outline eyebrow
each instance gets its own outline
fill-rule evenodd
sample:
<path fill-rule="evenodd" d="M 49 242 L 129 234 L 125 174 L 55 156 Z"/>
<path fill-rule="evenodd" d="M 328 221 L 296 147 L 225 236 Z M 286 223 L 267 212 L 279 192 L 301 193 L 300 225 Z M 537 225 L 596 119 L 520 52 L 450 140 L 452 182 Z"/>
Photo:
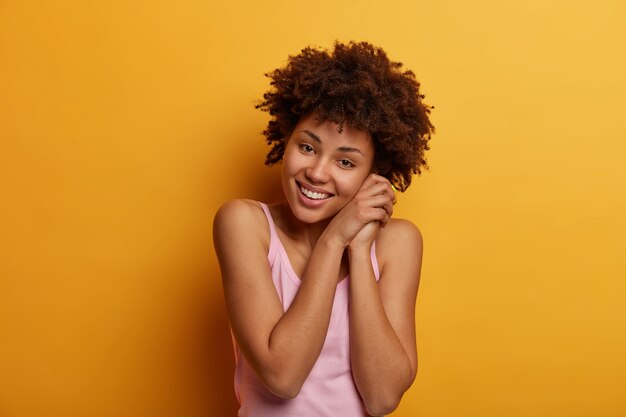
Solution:
<path fill-rule="evenodd" d="M 337 148 L 338 151 L 345 152 L 351 152 L 358 153 L 364 156 L 363 152 L 357 148 L 356 148 L 344 146 Z M 304 134 L 305 133 L 318 143 L 322 143 L 321 139 L 317 135 L 312 132 L 308 130 L 303 130 Z"/>

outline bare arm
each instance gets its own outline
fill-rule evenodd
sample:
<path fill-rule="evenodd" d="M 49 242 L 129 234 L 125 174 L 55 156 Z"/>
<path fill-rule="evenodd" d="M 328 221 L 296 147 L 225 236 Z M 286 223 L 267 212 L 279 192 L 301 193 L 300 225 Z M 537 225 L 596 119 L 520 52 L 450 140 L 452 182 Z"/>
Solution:
<path fill-rule="evenodd" d="M 355 382 L 369 413 L 373 415 L 385 415 L 394 410 L 405 392 L 411 385 L 415 377 L 417 368 L 417 357 L 415 335 L 415 304 L 420 272 L 422 252 L 422 239 L 418 229 L 408 221 L 393 220 L 378 234 L 377 249 L 382 268 L 380 280 L 377 285 L 372 268 L 367 245 L 354 245 L 350 247 L 350 340 L 352 369 Z M 380 227 L 374 223 L 367 227 Z"/>
<path fill-rule="evenodd" d="M 284 312 L 273 284 L 267 258 L 269 238 L 265 216 L 256 202 L 240 200 L 235 200 L 223 206 L 216 215 L 214 226 L 214 242 L 221 269 L 227 308 L 232 330 L 241 350 L 259 377 L 269 390 L 284 398 L 292 398 L 297 395 L 321 352 L 329 323 L 343 249 L 323 234 L 314 249 L 303 276 L 299 290 L 288 310 Z"/>

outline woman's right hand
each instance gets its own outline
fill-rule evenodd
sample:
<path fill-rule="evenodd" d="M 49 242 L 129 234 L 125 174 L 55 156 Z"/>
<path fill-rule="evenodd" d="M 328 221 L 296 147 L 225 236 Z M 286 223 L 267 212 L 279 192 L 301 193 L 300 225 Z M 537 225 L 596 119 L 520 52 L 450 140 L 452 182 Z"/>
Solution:
<path fill-rule="evenodd" d="M 393 212 L 393 204 L 395 200 L 395 195 L 388 179 L 376 174 L 370 174 L 364 181 L 359 190 L 349 203 L 341 210 L 335 216 L 326 229 L 325 233 L 329 233 L 337 237 L 344 248 L 348 246 L 367 224 L 373 222 L 379 222 L 380 226 L 384 227 L 390 219 Z M 370 240 L 375 240 L 375 234 Z"/>

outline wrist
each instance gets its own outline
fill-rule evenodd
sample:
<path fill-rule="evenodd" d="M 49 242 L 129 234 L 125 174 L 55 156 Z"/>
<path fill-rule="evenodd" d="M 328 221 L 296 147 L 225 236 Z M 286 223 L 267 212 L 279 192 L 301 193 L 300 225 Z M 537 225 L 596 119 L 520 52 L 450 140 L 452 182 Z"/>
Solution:
<path fill-rule="evenodd" d="M 328 234 L 326 230 L 320 237 L 319 241 L 326 247 L 332 250 L 336 250 L 342 253 L 348 246 L 349 242 L 345 242 L 337 236 L 329 233 Z"/>
<path fill-rule="evenodd" d="M 351 242 L 347 247 L 349 256 L 352 258 L 365 257 L 369 259 L 370 255 L 371 248 L 372 242 L 364 243 L 359 243 Z"/>

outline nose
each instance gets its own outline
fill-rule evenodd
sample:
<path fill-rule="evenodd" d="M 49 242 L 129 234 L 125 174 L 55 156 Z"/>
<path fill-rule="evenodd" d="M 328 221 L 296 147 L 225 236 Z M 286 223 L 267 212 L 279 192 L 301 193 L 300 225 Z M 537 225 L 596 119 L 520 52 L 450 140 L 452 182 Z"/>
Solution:
<path fill-rule="evenodd" d="M 328 182 L 330 177 L 329 168 L 327 162 L 322 158 L 316 158 L 307 168 L 305 171 L 305 175 L 307 179 L 313 183 L 324 183 Z"/>

